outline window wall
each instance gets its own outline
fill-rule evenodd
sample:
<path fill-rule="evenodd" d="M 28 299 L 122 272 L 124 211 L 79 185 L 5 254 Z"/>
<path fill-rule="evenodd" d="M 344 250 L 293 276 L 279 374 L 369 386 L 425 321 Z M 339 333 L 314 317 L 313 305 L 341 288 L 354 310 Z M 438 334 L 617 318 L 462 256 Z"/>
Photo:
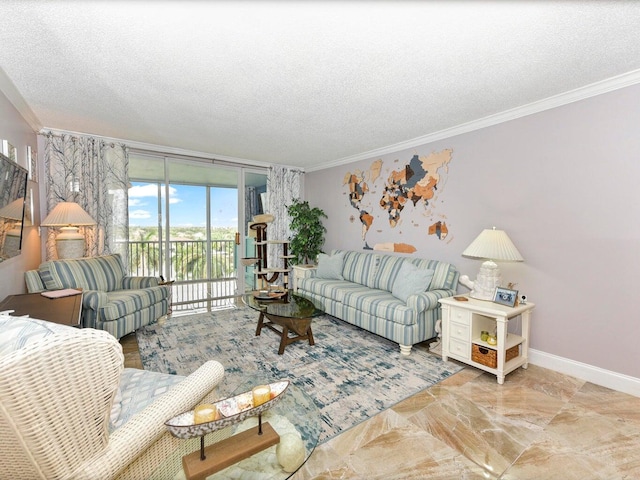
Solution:
<path fill-rule="evenodd" d="M 245 205 L 249 190 L 266 191 L 266 171 L 237 166 L 212 164 L 211 160 L 184 158 L 138 152 L 130 154 L 129 226 L 130 236 L 129 246 L 131 274 L 161 276 L 168 281 L 172 281 L 172 302 L 174 311 L 222 307 L 232 304 L 235 296 L 245 290 L 248 277 L 238 262 L 245 252 L 246 217 L 251 214 Z M 250 179 L 251 185 L 246 185 L 246 179 Z"/>

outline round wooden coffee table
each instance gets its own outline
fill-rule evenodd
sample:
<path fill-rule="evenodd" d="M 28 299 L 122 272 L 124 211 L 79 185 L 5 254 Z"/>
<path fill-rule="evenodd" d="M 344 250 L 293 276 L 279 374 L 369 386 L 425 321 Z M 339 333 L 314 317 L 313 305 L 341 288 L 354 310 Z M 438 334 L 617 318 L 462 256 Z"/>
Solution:
<path fill-rule="evenodd" d="M 312 318 L 325 313 L 312 301 L 289 291 L 284 297 L 276 299 L 267 299 L 256 297 L 255 293 L 246 294 L 242 297 L 245 304 L 255 310 L 260 312 L 255 336 L 260 336 L 263 326 L 277 333 L 280 337 L 279 354 L 283 354 L 286 346 L 297 341 L 308 340 L 309 345 L 315 345 L 311 326 Z"/>

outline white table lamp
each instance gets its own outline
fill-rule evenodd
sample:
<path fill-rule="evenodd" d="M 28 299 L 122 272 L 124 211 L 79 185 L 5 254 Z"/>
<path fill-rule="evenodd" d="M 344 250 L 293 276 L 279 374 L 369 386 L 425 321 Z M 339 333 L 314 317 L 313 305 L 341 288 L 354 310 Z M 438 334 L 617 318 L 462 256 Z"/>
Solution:
<path fill-rule="evenodd" d="M 504 230 L 496 230 L 495 227 L 492 229 L 485 229 L 478 236 L 464 251 L 462 255 L 468 257 L 485 259 L 482 265 L 475 281 L 470 281 L 468 276 L 461 276 L 460 283 L 471 289 L 470 297 L 483 300 L 493 300 L 496 287 L 500 286 L 502 280 L 499 268 L 495 261 L 514 261 L 519 262 L 524 261 L 524 259 Z"/>
<path fill-rule="evenodd" d="M 59 202 L 41 224 L 41 226 L 50 227 L 61 227 L 61 232 L 56 238 L 56 246 L 59 259 L 76 258 L 80 258 L 84 256 L 85 244 L 85 238 L 78 230 L 78 226 L 96 225 L 96 221 L 75 202 Z"/>

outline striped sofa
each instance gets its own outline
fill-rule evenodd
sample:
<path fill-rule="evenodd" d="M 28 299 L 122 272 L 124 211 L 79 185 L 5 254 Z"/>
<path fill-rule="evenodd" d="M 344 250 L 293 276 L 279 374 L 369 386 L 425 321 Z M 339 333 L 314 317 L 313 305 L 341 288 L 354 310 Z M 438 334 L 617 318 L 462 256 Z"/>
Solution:
<path fill-rule="evenodd" d="M 402 354 L 408 355 L 413 345 L 436 336 L 435 327 L 436 320 L 441 316 L 438 299 L 455 295 L 459 274 L 455 267 L 448 263 L 432 260 L 402 257 L 387 254 L 334 250 L 332 256 L 343 256 L 342 269 L 337 278 L 318 278 L 317 270 L 308 277 L 298 281 L 297 293 L 313 300 L 323 307 L 325 312 L 340 319 L 398 343 Z M 408 266 L 403 268 L 403 262 L 408 262 L 416 267 L 433 271 L 433 277 L 421 289 L 420 293 L 410 294 L 405 301 L 393 295 L 399 286 L 395 282 L 407 282 L 407 275 L 403 273 L 414 267 Z"/>
<path fill-rule="evenodd" d="M 104 330 L 119 338 L 143 326 L 154 322 L 159 318 L 167 314 L 169 305 L 169 287 L 158 285 L 159 279 L 155 277 L 128 277 L 120 253 L 104 256 L 75 259 L 54 260 L 43 263 L 37 269 L 25 272 L 25 279 L 29 293 L 68 288 L 83 288 L 82 326 Z"/>

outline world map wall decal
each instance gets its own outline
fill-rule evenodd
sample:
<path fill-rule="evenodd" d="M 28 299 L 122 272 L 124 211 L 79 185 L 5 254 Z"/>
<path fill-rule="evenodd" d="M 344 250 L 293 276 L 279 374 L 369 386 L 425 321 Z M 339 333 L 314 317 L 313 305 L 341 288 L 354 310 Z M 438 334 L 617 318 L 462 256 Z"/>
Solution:
<path fill-rule="evenodd" d="M 409 208 L 405 213 L 422 207 L 422 214 L 431 219 L 424 235 L 430 235 L 442 241 L 450 234 L 446 223 L 442 220 L 434 221 L 433 216 L 432 202 L 442 191 L 444 183 L 443 179 L 448 173 L 448 165 L 452 158 L 453 149 L 445 149 L 439 152 L 433 152 L 426 156 L 414 154 L 408 162 L 390 171 L 385 179 L 381 178 L 383 167 L 383 159 L 375 160 L 366 171 L 358 169 L 345 174 L 342 185 L 348 187 L 348 197 L 350 206 L 357 211 L 357 217 L 361 224 L 361 236 L 363 243 L 363 249 L 409 253 L 417 251 L 414 245 L 395 241 L 375 243 L 372 248 L 367 241 L 367 235 L 376 221 L 380 221 L 378 213 L 383 210 L 382 221 L 387 225 L 377 225 L 378 232 L 401 236 L 402 231 L 396 229 L 402 221 L 405 208 Z M 420 223 L 415 220 L 416 215 L 411 215 L 414 226 L 420 227 Z M 371 198 L 378 190 L 382 191 L 379 197 Z M 353 213 L 349 220 L 355 221 Z M 401 163 L 399 159 L 392 163 Z"/>

